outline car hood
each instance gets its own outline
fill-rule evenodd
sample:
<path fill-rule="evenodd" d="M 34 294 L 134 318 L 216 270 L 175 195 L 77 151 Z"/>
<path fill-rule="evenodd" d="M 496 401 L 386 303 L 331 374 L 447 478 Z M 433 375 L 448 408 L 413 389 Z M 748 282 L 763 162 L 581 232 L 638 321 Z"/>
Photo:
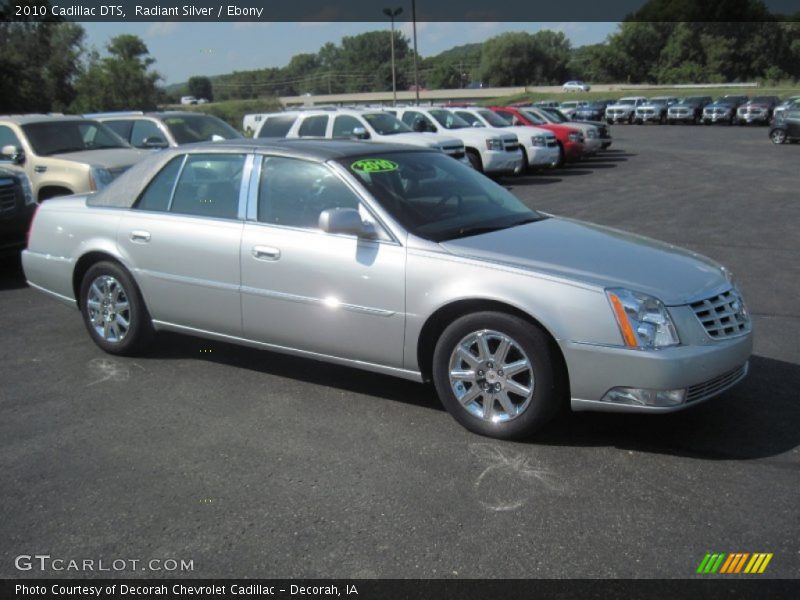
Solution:
<path fill-rule="evenodd" d="M 715 102 L 713 103 L 705 106 L 705 108 L 728 108 L 726 109 L 735 108 L 736 104 L 732 103 L 722 102 Z"/>
<path fill-rule="evenodd" d="M 602 129 L 607 126 L 605 122 L 580 119 L 578 119 L 571 122 L 571 123 L 587 125 L 595 127 L 599 129 Z"/>
<path fill-rule="evenodd" d="M 679 102 L 668 107 L 671 108 L 682 108 L 693 109 L 699 106 L 702 106 L 698 103 L 687 103 Z"/>
<path fill-rule="evenodd" d="M 642 236 L 583 222 L 561 218 L 552 217 L 540 221 L 499 231 L 444 242 L 440 244 L 446 251 L 456 255 L 502 264 L 600 287 L 623 287 L 655 296 L 667 305 L 681 305 L 698 298 L 718 292 L 727 282 L 723 267 L 712 260 L 692 252 Z"/>
<path fill-rule="evenodd" d="M 512 133 L 504 133 L 505 129 L 475 128 L 466 128 L 447 130 L 445 135 L 455 136 L 466 142 L 485 148 L 486 139 L 500 138 L 509 141 L 517 141 L 517 137 Z"/>
<path fill-rule="evenodd" d="M 52 155 L 48 158 L 54 158 L 96 166 L 112 170 L 128 167 L 138 162 L 151 154 L 149 151 L 140 150 L 131 148 L 111 148 L 113 149 L 91 150 Z"/>
<path fill-rule="evenodd" d="M 554 137 L 553 131 L 537 126 L 519 125 L 520 126 L 513 126 L 498 128 L 486 128 L 487 131 L 497 131 L 509 133 L 516 135 L 519 140 L 528 139 L 533 136 L 539 136 Z"/>
<path fill-rule="evenodd" d="M 459 139 L 455 137 L 431 132 L 404 132 L 375 138 L 375 141 L 382 141 L 390 143 L 404 143 L 428 147 L 440 148 L 444 146 L 454 146 L 456 145 L 463 146 L 463 142 Z"/>

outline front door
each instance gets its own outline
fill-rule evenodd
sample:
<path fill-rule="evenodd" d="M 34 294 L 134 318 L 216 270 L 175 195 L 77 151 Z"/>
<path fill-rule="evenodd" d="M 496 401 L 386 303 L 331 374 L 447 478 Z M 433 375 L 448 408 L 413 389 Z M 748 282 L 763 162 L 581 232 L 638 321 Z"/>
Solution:
<path fill-rule="evenodd" d="M 378 239 L 363 239 L 350 235 L 327 234 L 318 228 L 319 213 L 328 208 L 358 208 L 365 219 L 375 221 L 358 196 L 326 165 L 292 158 L 264 157 L 261 167 L 255 219 L 245 223 L 241 249 L 242 305 L 245 336 L 273 345 L 343 358 L 396 367 L 402 367 L 405 318 L 405 248 L 379 228 Z"/>

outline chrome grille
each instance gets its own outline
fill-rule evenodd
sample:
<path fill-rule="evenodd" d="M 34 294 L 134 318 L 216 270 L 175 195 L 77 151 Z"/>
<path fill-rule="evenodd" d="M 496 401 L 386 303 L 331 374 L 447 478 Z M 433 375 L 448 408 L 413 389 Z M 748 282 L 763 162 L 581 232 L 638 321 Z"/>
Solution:
<path fill-rule="evenodd" d="M 0 213 L 3 214 L 14 212 L 16 208 L 17 197 L 16 190 L 13 180 L 3 180 L 0 184 Z"/>
<path fill-rule="evenodd" d="M 716 340 L 725 339 L 743 334 L 750 330 L 750 321 L 742 298 L 736 290 L 732 289 L 707 299 L 692 303 L 691 307 L 709 337 Z"/>
<path fill-rule="evenodd" d="M 510 141 L 506 140 L 505 142 L 504 140 L 504 147 L 505 151 L 510 152 L 516 152 L 520 147 L 519 143 L 516 141 Z"/>
<path fill-rule="evenodd" d="M 717 394 L 732 386 L 744 377 L 748 371 L 748 362 L 729 372 L 702 383 L 691 386 L 687 389 L 686 403 L 694 402 L 708 398 Z"/>
<path fill-rule="evenodd" d="M 546 138 L 546 143 L 548 147 L 556 147 L 558 144 L 557 138 L 549 136 L 547 137 Z"/>

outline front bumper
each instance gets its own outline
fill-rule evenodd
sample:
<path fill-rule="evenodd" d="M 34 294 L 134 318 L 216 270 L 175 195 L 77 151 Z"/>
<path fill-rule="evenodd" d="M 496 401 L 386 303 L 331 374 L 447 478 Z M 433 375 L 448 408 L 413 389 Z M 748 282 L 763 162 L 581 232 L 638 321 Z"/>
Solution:
<path fill-rule="evenodd" d="M 633 117 L 634 113 L 632 112 L 618 113 L 606 113 L 605 117 L 607 122 L 617 123 L 618 122 L 627 122 Z"/>
<path fill-rule="evenodd" d="M 558 162 L 559 150 L 558 145 L 550 147 L 536 146 L 531 145 L 526 146 L 526 151 L 528 158 L 529 167 L 554 166 Z"/>
<path fill-rule="evenodd" d="M 602 147 L 603 140 L 599 137 L 593 138 L 586 137 L 584 143 L 584 154 L 585 156 L 596 154 Z"/>
<path fill-rule="evenodd" d="M 487 150 L 483 152 L 481 156 L 483 163 L 484 172 L 489 173 L 512 173 L 521 170 L 523 160 L 521 150 L 518 149 L 512 152 L 506 151 L 494 151 Z"/>
<path fill-rule="evenodd" d="M 722 122 L 726 122 L 730 121 L 731 117 L 731 113 L 720 113 L 708 114 L 704 113 L 702 118 L 703 122 L 713 123 Z"/>
<path fill-rule="evenodd" d="M 578 411 L 645 412 L 656 413 L 671 412 L 693 406 L 722 392 L 741 380 L 747 373 L 747 364 L 752 351 L 752 332 L 742 336 L 705 345 L 684 345 L 653 351 L 644 351 L 574 342 L 560 343 L 569 371 L 572 409 Z M 602 400 L 611 389 L 619 387 L 659 390 L 688 389 L 687 398 L 684 403 L 673 406 L 647 406 L 614 403 Z"/>
<path fill-rule="evenodd" d="M 680 121 L 693 122 L 695 119 L 695 112 L 687 112 L 685 113 L 667 113 L 667 121 Z"/>
<path fill-rule="evenodd" d="M 660 113 L 636 113 L 635 120 L 642 123 L 655 122 L 661 122 L 662 118 Z"/>
<path fill-rule="evenodd" d="M 738 123 L 748 124 L 755 123 L 767 124 L 771 120 L 769 114 L 746 114 L 744 115 L 737 115 L 736 119 Z"/>

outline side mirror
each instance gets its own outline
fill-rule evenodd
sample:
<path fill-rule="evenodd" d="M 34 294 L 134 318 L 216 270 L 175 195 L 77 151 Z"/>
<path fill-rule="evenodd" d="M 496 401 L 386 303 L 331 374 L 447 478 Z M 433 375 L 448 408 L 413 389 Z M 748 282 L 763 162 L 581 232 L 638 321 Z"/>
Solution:
<path fill-rule="evenodd" d="M 472 127 L 477 128 L 483 127 L 482 123 L 481 122 L 476 120 L 476 121 L 473 122 Z"/>
<path fill-rule="evenodd" d="M 355 127 L 352 131 L 352 136 L 354 139 L 365 140 L 370 138 L 369 134 L 364 127 Z"/>
<path fill-rule="evenodd" d="M 158 136 L 153 136 L 144 139 L 143 143 L 143 147 L 148 149 L 153 148 L 164 148 L 168 147 L 168 143 L 162 138 Z"/>
<path fill-rule="evenodd" d="M 23 150 L 19 147 L 12 145 L 7 145 L 2 147 L 0 153 L 5 160 L 10 160 L 13 164 L 18 165 L 22 165 L 25 161 L 25 155 Z"/>
<path fill-rule="evenodd" d="M 318 223 L 321 230 L 327 233 L 354 235 L 363 238 L 372 239 L 376 237 L 376 232 L 373 225 L 362 220 L 358 210 L 351 208 L 335 208 L 323 210 L 320 214 Z"/>

